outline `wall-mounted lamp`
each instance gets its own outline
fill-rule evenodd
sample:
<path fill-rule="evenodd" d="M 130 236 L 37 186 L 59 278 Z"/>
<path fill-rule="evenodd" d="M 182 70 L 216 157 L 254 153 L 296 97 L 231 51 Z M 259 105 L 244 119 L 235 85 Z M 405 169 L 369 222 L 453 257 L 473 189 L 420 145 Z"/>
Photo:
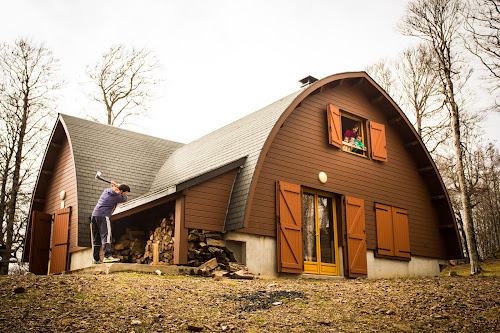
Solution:
<path fill-rule="evenodd" d="M 65 203 L 64 198 L 65 200 L 66 193 L 63 189 L 60 193 L 61 205 L 61 209 L 64 208 L 65 208 Z"/>
<path fill-rule="evenodd" d="M 327 176 L 325 172 L 321 172 L 318 174 L 318 178 L 320 182 L 324 184 L 325 183 L 327 182 Z"/>

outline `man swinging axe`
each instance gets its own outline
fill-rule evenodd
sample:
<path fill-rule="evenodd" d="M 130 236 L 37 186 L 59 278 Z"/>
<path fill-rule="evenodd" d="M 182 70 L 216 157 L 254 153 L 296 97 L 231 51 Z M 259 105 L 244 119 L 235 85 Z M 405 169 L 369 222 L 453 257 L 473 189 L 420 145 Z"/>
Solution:
<path fill-rule="evenodd" d="M 93 211 L 91 221 L 93 233 L 93 245 L 94 243 L 93 254 L 94 264 L 117 262 L 121 260 L 112 257 L 111 250 L 111 241 L 112 237 L 111 232 L 111 226 L 110 217 L 117 204 L 128 201 L 127 195 L 130 191 L 130 187 L 126 184 L 117 184 L 112 181 L 105 181 L 111 183 L 111 187 L 104 190 L 99 199 L 98 202 Z M 103 261 L 100 260 L 100 251 L 101 243 L 103 247 L 104 257 Z M 96 176 L 97 179 L 104 180 Z M 97 173 L 100 177 L 100 172 Z"/>

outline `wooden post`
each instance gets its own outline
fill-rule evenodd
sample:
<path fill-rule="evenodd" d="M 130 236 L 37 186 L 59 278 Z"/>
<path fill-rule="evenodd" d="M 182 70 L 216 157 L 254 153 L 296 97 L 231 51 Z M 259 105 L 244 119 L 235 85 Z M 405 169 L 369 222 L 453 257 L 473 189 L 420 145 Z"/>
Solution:
<path fill-rule="evenodd" d="M 158 243 L 156 242 L 152 244 L 153 248 L 153 260 L 152 264 L 154 265 L 158 265 L 159 261 L 159 256 Z"/>
<path fill-rule="evenodd" d="M 188 230 L 185 226 L 185 195 L 183 195 L 176 199 L 175 214 L 174 254 L 174 265 L 187 265 L 187 260 Z"/>

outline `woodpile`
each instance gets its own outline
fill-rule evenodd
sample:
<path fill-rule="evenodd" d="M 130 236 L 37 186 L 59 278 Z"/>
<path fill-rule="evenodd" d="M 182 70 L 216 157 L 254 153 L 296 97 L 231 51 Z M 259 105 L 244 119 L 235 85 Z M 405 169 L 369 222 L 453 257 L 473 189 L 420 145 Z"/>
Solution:
<path fill-rule="evenodd" d="M 225 267 L 230 262 L 236 261 L 232 252 L 227 247 L 220 232 L 206 231 L 195 229 L 190 229 L 188 236 L 188 266 L 197 267 L 210 260 L 215 258 L 221 267 Z"/>
<path fill-rule="evenodd" d="M 174 238 L 175 228 L 174 215 L 172 212 L 168 218 L 163 218 L 159 226 L 154 231 L 150 232 L 149 238 L 143 250 L 143 257 L 140 263 L 147 264 L 153 264 L 157 259 L 158 263 L 167 264 L 173 264 Z M 156 251 L 158 258 L 154 258 Z"/>
<path fill-rule="evenodd" d="M 217 260 L 218 259 L 214 258 L 197 267 L 193 268 L 191 271 L 191 275 L 199 275 L 207 277 L 216 277 L 214 278 L 228 277 L 234 279 L 255 279 L 256 276 L 248 272 L 246 267 L 242 265 L 235 262 L 230 262 L 222 266 Z"/>
<path fill-rule="evenodd" d="M 144 231 L 140 230 L 134 230 L 130 228 L 126 228 L 126 230 L 124 234 L 120 236 L 118 240 L 113 240 L 111 248 L 113 256 L 114 257 L 119 259 L 123 262 L 128 262 L 139 263 L 143 256 L 144 252 L 144 248 L 146 244 L 146 240 Z"/>
<path fill-rule="evenodd" d="M 173 264 L 175 226 L 175 216 L 172 212 L 168 218 L 163 218 L 159 226 L 149 233 L 149 239 L 146 238 L 144 231 L 134 230 L 127 228 L 125 233 L 119 237 L 118 241 L 113 241 L 112 248 L 113 257 L 119 258 L 123 262 L 144 264 L 169 265 Z M 246 267 L 237 263 L 233 253 L 226 246 L 226 244 L 220 232 L 209 231 L 198 229 L 189 229 L 188 234 L 188 244 L 187 248 L 188 266 L 194 267 L 191 272 L 193 275 L 212 276 L 225 276 L 233 278 L 255 278 L 252 274 L 247 274 Z"/>

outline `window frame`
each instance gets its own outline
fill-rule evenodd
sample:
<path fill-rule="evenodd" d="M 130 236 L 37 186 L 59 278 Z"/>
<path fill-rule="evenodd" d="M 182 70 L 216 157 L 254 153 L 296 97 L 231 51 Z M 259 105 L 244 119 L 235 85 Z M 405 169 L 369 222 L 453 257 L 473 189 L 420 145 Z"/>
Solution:
<path fill-rule="evenodd" d="M 369 152 L 367 132 L 366 128 L 367 120 L 358 116 L 352 115 L 354 114 L 349 113 L 342 109 L 338 109 L 340 110 L 341 136 L 342 136 L 341 147 L 342 151 L 366 158 L 368 158 L 368 152 Z M 347 130 L 347 127 L 344 131 L 342 116 L 343 117 L 359 122 L 359 132 L 362 137 L 362 142 L 366 149 L 361 154 L 353 151 L 345 149 L 343 149 L 348 147 L 344 145 L 344 135 Z"/>
<path fill-rule="evenodd" d="M 331 103 L 327 103 L 326 114 L 327 112 L 327 119 L 328 143 L 340 150 L 375 161 L 382 162 L 387 162 L 388 160 L 387 140 L 386 127 L 385 123 L 379 123 L 359 116 L 344 110 Z M 343 130 L 343 119 L 345 123 L 346 118 L 351 121 L 359 122 L 360 133 L 362 137 L 365 148 L 361 154 L 356 152 L 349 151 L 344 145 L 343 136 L 345 133 Z"/>

